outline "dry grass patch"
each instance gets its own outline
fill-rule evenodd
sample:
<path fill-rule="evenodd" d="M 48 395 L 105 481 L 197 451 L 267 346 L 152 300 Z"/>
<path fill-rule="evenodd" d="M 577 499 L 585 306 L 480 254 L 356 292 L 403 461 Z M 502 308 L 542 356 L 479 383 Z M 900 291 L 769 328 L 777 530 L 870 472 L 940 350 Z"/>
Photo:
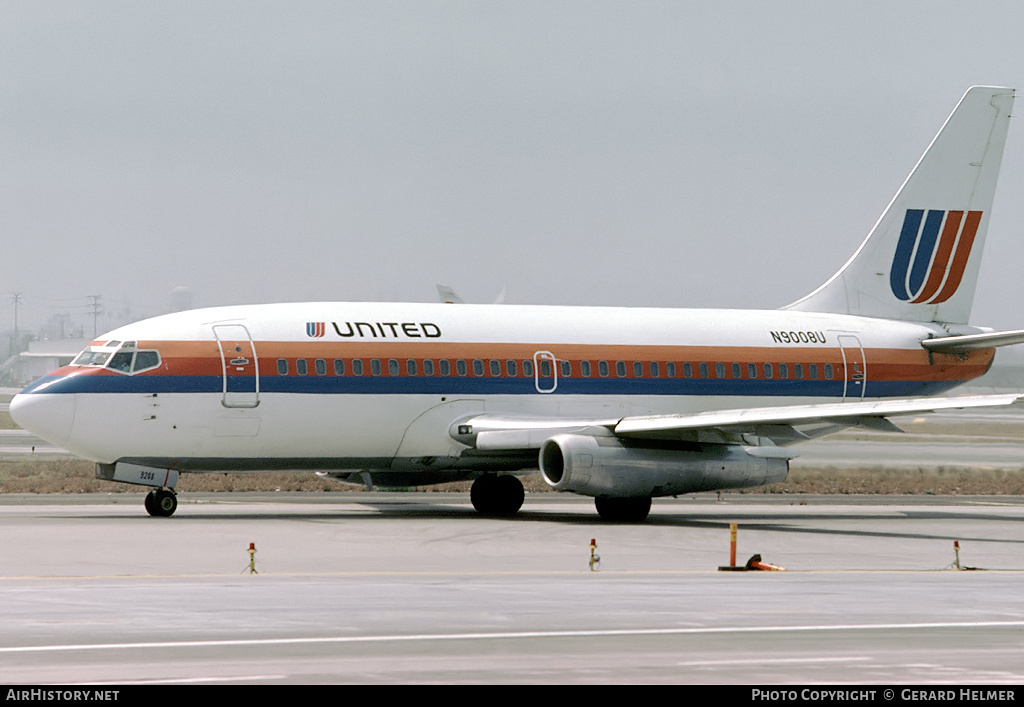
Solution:
<path fill-rule="evenodd" d="M 841 468 L 836 467 L 806 468 L 795 464 L 787 481 L 769 486 L 744 490 L 738 493 L 798 494 L 925 494 L 948 495 L 1024 495 L 1024 469 L 952 467 L 887 468 L 883 467 Z M 14 461 L 0 461 L 0 493 L 143 493 L 146 487 L 99 480 L 95 478 L 95 467 L 91 462 L 71 459 L 27 459 Z M 285 492 L 358 491 L 364 487 L 338 483 L 309 472 L 270 472 L 264 473 L 232 473 L 182 474 L 177 489 L 182 492 Z M 440 493 L 468 491 L 472 482 L 462 481 L 415 489 Z M 528 494 L 550 491 L 538 473 L 521 477 Z"/>

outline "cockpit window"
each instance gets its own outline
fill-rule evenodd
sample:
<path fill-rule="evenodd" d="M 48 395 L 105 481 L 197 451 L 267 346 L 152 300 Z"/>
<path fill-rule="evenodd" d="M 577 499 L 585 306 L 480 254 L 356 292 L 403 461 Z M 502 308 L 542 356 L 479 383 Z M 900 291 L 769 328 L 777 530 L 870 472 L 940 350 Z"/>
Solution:
<path fill-rule="evenodd" d="M 123 346 L 122 349 L 113 355 L 108 363 L 107 368 L 124 373 L 133 374 L 158 367 L 161 362 L 159 354 L 156 350 L 142 350 L 138 351 L 126 350 Z"/>
<path fill-rule="evenodd" d="M 77 356 L 71 365 L 105 367 L 111 370 L 127 374 L 133 374 L 159 367 L 161 363 L 159 352 L 155 350 L 135 350 L 136 342 L 109 342 L 120 346 L 119 350 L 111 350 L 106 346 L 87 349 Z"/>
<path fill-rule="evenodd" d="M 107 367 L 113 370 L 128 373 L 132 371 L 132 361 L 134 354 L 128 351 L 118 351 L 110 360 Z"/>
<path fill-rule="evenodd" d="M 149 350 L 145 351 L 137 351 L 133 365 L 133 371 L 137 372 L 160 366 L 160 357 L 158 351 Z"/>
<path fill-rule="evenodd" d="M 77 366 L 103 366 L 111 355 L 111 351 L 93 351 L 87 349 L 78 355 L 71 364 Z"/>

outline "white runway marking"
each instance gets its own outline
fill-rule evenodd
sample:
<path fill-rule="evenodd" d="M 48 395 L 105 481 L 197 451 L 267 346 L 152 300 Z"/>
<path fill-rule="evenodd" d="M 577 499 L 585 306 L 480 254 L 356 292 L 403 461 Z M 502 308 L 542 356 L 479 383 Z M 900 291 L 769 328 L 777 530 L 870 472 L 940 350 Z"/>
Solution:
<path fill-rule="evenodd" d="M 102 682 L 70 683 L 70 685 L 86 685 L 94 687 L 119 686 L 132 685 L 196 684 L 234 682 L 265 681 L 283 680 L 289 676 L 282 674 L 268 674 L 264 675 L 222 676 L 195 678 L 175 678 L 140 680 L 123 680 L 108 682 Z"/>
<path fill-rule="evenodd" d="M 221 647 L 330 644 L 479 640 L 509 640 L 539 638 L 583 638 L 629 636 L 665 636 L 762 633 L 845 631 L 1005 628 L 1023 628 L 1024 621 L 989 621 L 985 622 L 953 622 L 826 625 L 743 627 L 586 630 L 435 634 L 385 635 L 251 639 L 90 644 L 80 644 L 0 647 L 0 654 L 76 651 L 125 650 Z"/>
<path fill-rule="evenodd" d="M 680 667 L 713 667 L 736 666 L 772 665 L 789 664 L 810 664 L 863 662 L 872 660 L 871 656 L 841 656 L 837 657 L 780 658 L 765 657 L 761 658 L 701 661 L 690 661 L 675 663 Z"/>

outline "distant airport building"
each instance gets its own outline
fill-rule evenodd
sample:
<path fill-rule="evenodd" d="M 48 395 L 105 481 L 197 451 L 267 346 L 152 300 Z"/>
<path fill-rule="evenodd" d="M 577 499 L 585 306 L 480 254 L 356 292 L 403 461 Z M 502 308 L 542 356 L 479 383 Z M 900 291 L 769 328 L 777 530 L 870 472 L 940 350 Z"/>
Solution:
<path fill-rule="evenodd" d="M 9 386 L 24 386 L 54 370 L 70 363 L 91 341 L 84 339 L 50 339 L 30 342 L 28 350 L 12 356 L 0 365 L 0 381 Z"/>

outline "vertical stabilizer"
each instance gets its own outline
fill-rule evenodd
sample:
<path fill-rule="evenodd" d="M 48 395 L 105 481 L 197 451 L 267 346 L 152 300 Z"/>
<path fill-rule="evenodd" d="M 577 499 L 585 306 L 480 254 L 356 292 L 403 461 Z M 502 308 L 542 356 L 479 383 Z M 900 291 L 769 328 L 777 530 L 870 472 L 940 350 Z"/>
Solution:
<path fill-rule="evenodd" d="M 785 309 L 838 313 L 904 320 L 966 324 L 970 313 L 1014 96 L 1014 89 L 979 86 L 969 88 L 854 256 L 826 284 Z"/>

